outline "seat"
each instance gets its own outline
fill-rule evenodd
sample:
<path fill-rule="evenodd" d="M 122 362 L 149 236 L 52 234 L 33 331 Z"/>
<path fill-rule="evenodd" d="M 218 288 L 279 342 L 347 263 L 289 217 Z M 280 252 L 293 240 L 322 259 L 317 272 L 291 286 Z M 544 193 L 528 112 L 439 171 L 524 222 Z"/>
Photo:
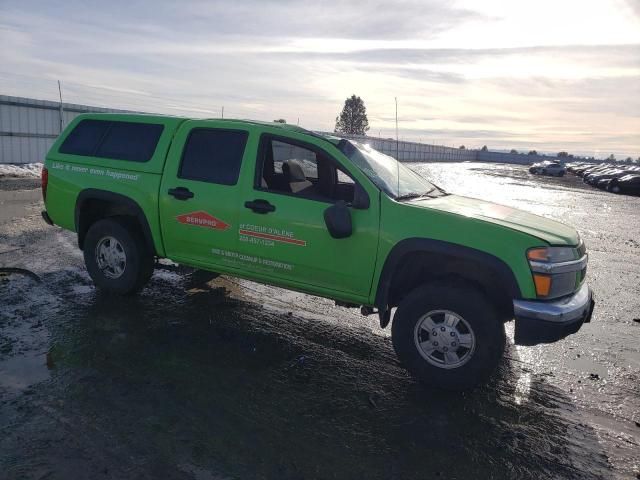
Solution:
<path fill-rule="evenodd" d="M 288 160 L 282 164 L 282 170 L 286 180 L 289 184 L 292 193 L 299 193 L 313 186 L 312 182 L 308 181 L 300 164 L 294 160 Z"/>

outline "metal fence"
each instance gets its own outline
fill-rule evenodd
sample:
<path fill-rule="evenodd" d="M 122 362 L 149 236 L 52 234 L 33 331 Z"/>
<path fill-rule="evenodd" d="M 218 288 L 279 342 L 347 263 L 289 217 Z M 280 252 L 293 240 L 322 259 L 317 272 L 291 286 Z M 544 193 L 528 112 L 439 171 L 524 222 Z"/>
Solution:
<path fill-rule="evenodd" d="M 43 162 L 48 150 L 64 127 L 79 114 L 93 112 L 125 113 L 129 111 L 33 99 L 0 95 L 0 163 L 10 163 L 19 164 Z M 393 139 L 364 136 L 347 136 L 346 137 L 365 143 L 384 153 L 395 157 L 404 162 L 451 162 L 474 161 L 525 164 L 554 158 L 544 156 L 515 154 L 496 152 L 487 152 L 405 141 L 397 142 Z"/>
<path fill-rule="evenodd" d="M 391 156 L 396 157 L 403 162 L 451 162 L 476 161 L 477 151 L 473 150 L 459 149 L 450 147 L 405 141 L 397 141 L 393 139 L 365 136 L 351 135 L 340 135 L 356 141 L 369 144 L 373 148 L 381 152 Z M 333 133 L 326 132 L 318 132 L 331 135 Z"/>
<path fill-rule="evenodd" d="M 535 154 L 530 155 L 526 154 L 509 153 L 505 152 L 483 151 L 478 150 L 477 153 L 477 161 L 482 162 L 502 163 L 521 164 L 529 165 L 529 164 L 547 160 L 556 161 L 559 159 L 555 156 L 547 156 Z"/>
<path fill-rule="evenodd" d="M 107 112 L 112 113 L 127 112 L 123 110 L 110 109 L 73 104 L 55 102 L 25 98 L 0 95 L 0 163 L 12 163 L 19 164 L 43 162 L 47 152 L 63 128 L 74 118 L 81 113 L 96 112 Z"/>

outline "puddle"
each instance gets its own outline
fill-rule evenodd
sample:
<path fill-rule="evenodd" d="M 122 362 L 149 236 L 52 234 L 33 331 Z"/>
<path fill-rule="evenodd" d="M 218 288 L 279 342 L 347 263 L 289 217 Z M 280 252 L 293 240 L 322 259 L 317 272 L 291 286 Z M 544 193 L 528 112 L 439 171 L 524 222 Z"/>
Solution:
<path fill-rule="evenodd" d="M 565 367 L 569 368 L 574 371 L 581 372 L 588 376 L 589 375 L 596 376 L 601 379 L 609 377 L 609 372 L 607 366 L 598 363 L 584 354 L 579 357 L 566 359 Z"/>
<path fill-rule="evenodd" d="M 0 191 L 0 223 L 8 222 L 16 218 L 24 216 L 27 205 L 41 200 L 41 193 L 39 189 L 35 189 L 31 190 Z"/>
<path fill-rule="evenodd" d="M 16 391 L 22 391 L 33 385 L 49 379 L 50 375 L 49 371 L 46 365 L 46 354 L 35 354 L 19 355 L 0 362 L 0 388 Z"/>
<path fill-rule="evenodd" d="M 35 283 L 30 277 L 13 274 L 4 279 L 0 285 L 0 391 L 20 392 L 35 384 L 49 379 L 50 373 L 46 364 L 46 356 L 50 335 L 44 319 L 54 311 L 57 301 L 41 283 Z"/>

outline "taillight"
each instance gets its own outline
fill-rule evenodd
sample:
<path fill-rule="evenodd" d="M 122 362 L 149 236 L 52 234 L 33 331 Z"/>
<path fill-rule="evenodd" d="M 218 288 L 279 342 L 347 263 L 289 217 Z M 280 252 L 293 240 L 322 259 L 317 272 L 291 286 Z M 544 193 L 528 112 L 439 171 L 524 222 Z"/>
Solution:
<path fill-rule="evenodd" d="M 41 173 L 41 184 L 43 200 L 46 201 L 46 197 L 48 182 L 48 171 L 46 167 L 43 167 Z"/>

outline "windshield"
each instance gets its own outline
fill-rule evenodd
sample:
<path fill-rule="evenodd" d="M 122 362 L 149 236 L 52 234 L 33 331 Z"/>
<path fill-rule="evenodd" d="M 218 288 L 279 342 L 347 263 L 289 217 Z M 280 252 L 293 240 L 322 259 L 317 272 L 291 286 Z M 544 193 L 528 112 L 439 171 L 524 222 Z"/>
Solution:
<path fill-rule="evenodd" d="M 343 139 L 338 143 L 338 147 L 372 182 L 393 199 L 400 200 L 427 196 L 434 197 L 443 195 L 446 193 L 392 157 L 375 150 L 371 146 L 350 140 Z"/>

